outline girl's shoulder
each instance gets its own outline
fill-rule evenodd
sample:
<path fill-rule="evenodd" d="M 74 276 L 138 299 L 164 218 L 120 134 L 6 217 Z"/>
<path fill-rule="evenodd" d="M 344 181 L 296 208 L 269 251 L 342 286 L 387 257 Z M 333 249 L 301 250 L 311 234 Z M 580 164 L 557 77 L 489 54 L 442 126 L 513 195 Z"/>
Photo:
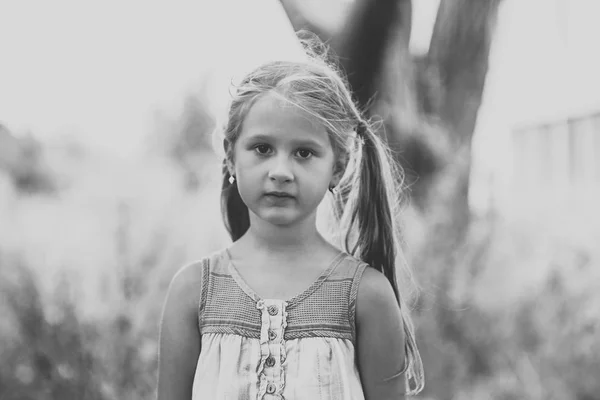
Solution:
<path fill-rule="evenodd" d="M 197 318 L 197 313 L 200 300 L 205 286 L 209 281 L 209 276 L 210 272 L 219 272 L 218 270 L 224 263 L 218 261 L 223 259 L 224 248 L 208 254 L 201 258 L 186 264 L 179 268 L 172 278 L 167 293 L 167 301 L 170 306 L 171 311 L 176 314 L 187 315 L 194 320 Z"/>
<path fill-rule="evenodd" d="M 200 258 L 185 264 L 177 270 L 173 278 L 173 280 L 177 279 L 182 280 L 190 279 L 195 280 L 201 279 L 205 269 L 212 268 L 220 262 L 218 261 L 226 258 L 226 249 L 221 249 L 208 253 Z"/>
<path fill-rule="evenodd" d="M 176 272 L 171 280 L 168 291 L 170 296 L 179 300 L 180 306 L 184 307 L 187 306 L 195 307 L 198 289 L 202 287 L 202 280 L 204 259 L 186 264 Z"/>
<path fill-rule="evenodd" d="M 381 327 L 389 324 L 396 325 L 393 330 L 401 332 L 404 331 L 399 327 L 403 324 L 400 315 L 400 307 L 398 303 L 391 284 L 385 275 L 381 272 L 371 267 L 367 266 L 364 270 L 357 291 L 357 297 L 356 316 L 358 326 L 372 326 L 377 325 Z"/>
<path fill-rule="evenodd" d="M 396 300 L 391 284 L 385 275 L 381 272 L 363 263 L 365 266 L 359 287 L 358 294 L 359 298 L 363 298 L 365 303 L 380 306 L 382 302 L 387 304 L 390 303 L 395 306 Z"/>
<path fill-rule="evenodd" d="M 359 295 L 370 298 L 377 295 L 379 299 L 382 296 L 389 300 L 390 292 L 395 300 L 392 287 L 386 276 L 380 271 L 372 267 L 359 258 L 346 252 L 342 252 L 344 256 L 343 258 L 346 264 L 350 266 L 360 274 L 359 281 Z"/>
<path fill-rule="evenodd" d="M 222 257 L 223 250 L 219 250 L 208 254 L 201 258 L 186 264 L 179 268 L 173 277 L 170 284 L 169 291 L 178 296 L 183 297 L 193 297 L 189 300 L 194 303 L 199 294 L 199 290 L 202 286 L 209 268 L 214 265 L 216 260 Z"/>

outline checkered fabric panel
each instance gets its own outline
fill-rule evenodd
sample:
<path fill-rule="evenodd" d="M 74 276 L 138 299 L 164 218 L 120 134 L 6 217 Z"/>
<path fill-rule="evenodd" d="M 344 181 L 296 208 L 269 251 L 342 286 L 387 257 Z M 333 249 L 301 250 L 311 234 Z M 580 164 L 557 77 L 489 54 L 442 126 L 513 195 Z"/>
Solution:
<path fill-rule="evenodd" d="M 323 277 L 312 285 L 308 295 L 302 297 L 296 302 L 291 302 L 288 307 L 287 327 L 284 336 L 285 340 L 307 337 L 328 337 L 348 339 L 354 342 L 355 336 L 355 305 L 358 283 L 366 265 L 349 255 L 344 255 L 329 276 Z M 261 318 L 260 310 L 256 309 L 256 301 L 242 290 L 229 272 L 228 260 L 221 251 L 202 261 L 203 271 L 203 281 L 199 314 L 199 325 L 201 333 L 230 333 L 252 338 L 260 338 Z"/>

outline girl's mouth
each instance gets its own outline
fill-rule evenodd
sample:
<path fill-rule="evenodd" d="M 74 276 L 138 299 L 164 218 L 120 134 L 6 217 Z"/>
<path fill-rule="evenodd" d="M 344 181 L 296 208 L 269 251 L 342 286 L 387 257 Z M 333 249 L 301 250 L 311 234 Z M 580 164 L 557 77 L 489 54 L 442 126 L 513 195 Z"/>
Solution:
<path fill-rule="evenodd" d="M 280 192 L 275 191 L 271 192 L 268 192 L 264 195 L 269 196 L 271 196 L 279 198 L 293 198 L 295 197 L 286 192 Z"/>

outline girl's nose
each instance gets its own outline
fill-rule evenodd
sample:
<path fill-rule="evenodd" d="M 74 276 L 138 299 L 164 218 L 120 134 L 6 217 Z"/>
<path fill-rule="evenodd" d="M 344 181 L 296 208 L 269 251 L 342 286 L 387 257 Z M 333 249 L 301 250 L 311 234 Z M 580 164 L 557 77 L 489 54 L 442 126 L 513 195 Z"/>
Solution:
<path fill-rule="evenodd" d="M 294 177 L 291 166 L 289 165 L 289 161 L 281 158 L 275 161 L 269 171 L 268 175 L 270 180 L 275 181 L 279 183 L 289 182 L 293 181 Z"/>

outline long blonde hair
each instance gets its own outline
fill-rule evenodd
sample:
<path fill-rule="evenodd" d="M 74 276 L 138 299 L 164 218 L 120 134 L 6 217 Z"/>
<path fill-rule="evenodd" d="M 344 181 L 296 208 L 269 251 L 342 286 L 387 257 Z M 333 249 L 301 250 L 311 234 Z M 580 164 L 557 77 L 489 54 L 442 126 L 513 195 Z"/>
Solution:
<path fill-rule="evenodd" d="M 240 134 L 243 121 L 249 110 L 259 97 L 267 93 L 273 93 L 308 113 L 323 124 L 329 135 L 337 162 L 336 166 L 343 174 L 333 198 L 333 206 L 337 228 L 339 244 L 348 252 L 384 274 L 392 286 L 402 314 L 406 339 L 406 385 L 408 394 L 415 394 L 421 391 L 424 385 L 424 376 L 422 362 L 415 340 L 414 328 L 405 298 L 398 289 L 396 274 L 397 263 L 410 282 L 403 282 L 403 287 L 413 287 L 416 291 L 416 285 L 401 248 L 401 233 L 398 220 L 403 178 L 403 172 L 395 162 L 388 147 L 379 137 L 373 124 L 365 118 L 353 100 L 347 82 L 333 61 L 329 58 L 324 44 L 315 37 L 302 41 L 308 56 L 306 61 L 277 61 L 265 63 L 252 71 L 237 85 L 228 112 L 228 118 L 223 129 L 225 158 L 222 171 L 223 175 L 221 204 L 224 223 L 234 242 L 248 230 L 250 224 L 247 206 L 243 203 L 235 183 L 231 185 L 227 161 L 232 159 L 234 146 Z"/>

